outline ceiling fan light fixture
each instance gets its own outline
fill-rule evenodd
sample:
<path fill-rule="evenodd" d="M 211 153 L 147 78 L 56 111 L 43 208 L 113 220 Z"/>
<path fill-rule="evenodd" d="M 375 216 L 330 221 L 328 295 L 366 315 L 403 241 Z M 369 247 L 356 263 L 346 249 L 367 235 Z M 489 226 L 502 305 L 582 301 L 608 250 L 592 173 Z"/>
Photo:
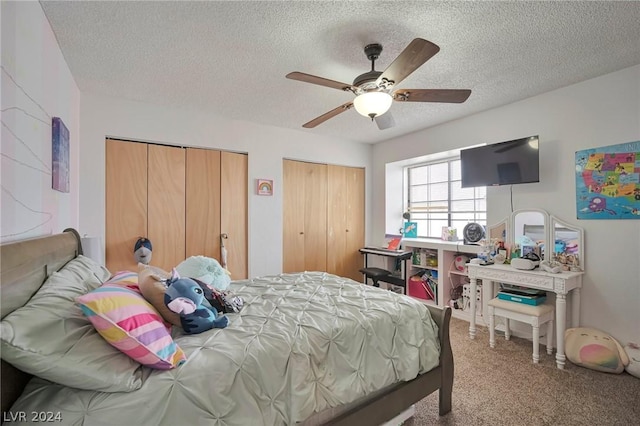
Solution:
<path fill-rule="evenodd" d="M 358 113 L 375 121 L 380 131 L 395 126 L 393 114 L 386 114 L 394 101 L 411 103 L 422 102 L 457 103 L 465 102 L 471 94 L 471 90 L 453 89 L 396 89 L 401 82 L 440 50 L 438 46 L 433 43 L 421 38 L 415 38 L 407 46 L 391 63 L 384 71 L 375 71 L 375 62 L 379 57 L 382 50 L 382 45 L 376 43 L 365 46 L 365 54 L 371 62 L 371 70 L 357 76 L 352 84 L 344 83 L 317 76 L 296 71 L 285 75 L 290 79 L 336 89 L 354 94 L 355 99 L 329 111 L 304 124 L 303 128 L 313 128 L 319 125 L 343 112 L 355 107 Z"/>
<path fill-rule="evenodd" d="M 374 118 L 387 112 L 391 106 L 393 99 L 389 93 L 378 91 L 371 91 L 360 94 L 356 97 L 353 102 L 355 108 L 358 113 L 366 117 Z"/>

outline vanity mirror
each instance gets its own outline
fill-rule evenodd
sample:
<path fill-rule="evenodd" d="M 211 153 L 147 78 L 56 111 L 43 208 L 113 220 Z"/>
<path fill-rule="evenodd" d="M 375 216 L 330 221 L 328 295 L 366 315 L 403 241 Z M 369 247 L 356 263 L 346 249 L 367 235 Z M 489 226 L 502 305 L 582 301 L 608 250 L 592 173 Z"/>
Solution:
<path fill-rule="evenodd" d="M 516 257 L 521 257 L 532 251 L 539 255 L 541 260 L 545 260 L 557 264 L 561 264 L 563 270 L 584 271 L 584 233 L 583 229 L 565 222 L 541 209 L 528 209 L 526 210 L 516 210 L 503 220 L 487 227 L 487 237 L 492 241 L 502 241 L 513 250 L 516 246 L 520 249 Z"/>
<path fill-rule="evenodd" d="M 550 260 L 548 247 L 548 230 L 549 216 L 546 211 L 539 209 L 529 209 L 527 210 L 516 210 L 511 215 L 510 226 L 511 234 L 508 239 L 511 244 L 512 250 L 518 248 L 520 249 L 517 257 L 521 257 L 531 252 L 537 253 L 541 260 Z"/>
<path fill-rule="evenodd" d="M 564 270 L 584 270 L 584 254 L 583 250 L 584 244 L 584 232 L 582 228 L 575 226 L 569 224 L 552 215 L 550 219 L 551 227 L 550 238 L 552 250 L 550 260 L 561 264 Z"/>

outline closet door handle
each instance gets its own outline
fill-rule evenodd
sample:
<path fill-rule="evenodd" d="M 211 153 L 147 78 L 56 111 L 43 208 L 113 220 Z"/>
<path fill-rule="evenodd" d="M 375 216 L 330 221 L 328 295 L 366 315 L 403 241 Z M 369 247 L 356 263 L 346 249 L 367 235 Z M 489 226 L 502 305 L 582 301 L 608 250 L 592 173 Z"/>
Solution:
<path fill-rule="evenodd" d="M 304 235 L 304 232 L 302 231 L 299 232 L 300 235 Z"/>

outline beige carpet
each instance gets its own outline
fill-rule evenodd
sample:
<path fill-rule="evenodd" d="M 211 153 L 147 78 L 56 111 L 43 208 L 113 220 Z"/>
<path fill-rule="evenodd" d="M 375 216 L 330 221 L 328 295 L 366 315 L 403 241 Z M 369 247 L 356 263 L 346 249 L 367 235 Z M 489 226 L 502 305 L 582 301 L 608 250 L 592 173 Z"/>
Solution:
<path fill-rule="evenodd" d="M 599 372 L 577 366 L 568 361 L 564 370 L 556 369 L 555 355 L 547 355 L 544 344 L 540 346 L 540 364 L 532 364 L 532 343 L 528 340 L 515 337 L 506 342 L 502 333 L 497 334 L 496 349 L 489 348 L 488 328 L 479 326 L 475 341 L 468 338 L 468 322 L 452 318 L 451 336 L 455 365 L 452 412 L 442 417 L 438 417 L 438 396 L 437 392 L 417 403 L 415 417 L 405 422 L 405 426 L 438 425 L 573 425 L 640 425 L 640 380 L 625 372 L 618 375 Z"/>

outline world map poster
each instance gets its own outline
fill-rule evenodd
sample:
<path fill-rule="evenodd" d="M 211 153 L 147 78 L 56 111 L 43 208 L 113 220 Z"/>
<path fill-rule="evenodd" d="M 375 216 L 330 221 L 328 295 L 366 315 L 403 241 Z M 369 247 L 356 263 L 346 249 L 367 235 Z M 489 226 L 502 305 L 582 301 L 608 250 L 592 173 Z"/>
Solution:
<path fill-rule="evenodd" d="M 576 185 L 577 219 L 640 219 L 640 141 L 604 147 L 577 151 L 575 155 L 576 167 Z"/>

